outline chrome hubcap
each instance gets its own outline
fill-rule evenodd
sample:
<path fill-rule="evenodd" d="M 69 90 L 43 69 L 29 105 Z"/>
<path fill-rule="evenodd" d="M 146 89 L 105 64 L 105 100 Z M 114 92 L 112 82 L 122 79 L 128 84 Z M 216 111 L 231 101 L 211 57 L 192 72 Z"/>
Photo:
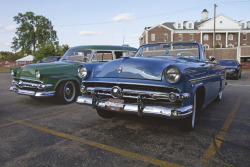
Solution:
<path fill-rule="evenodd" d="M 70 88 L 66 87 L 65 93 L 68 97 L 69 96 L 71 92 Z"/>

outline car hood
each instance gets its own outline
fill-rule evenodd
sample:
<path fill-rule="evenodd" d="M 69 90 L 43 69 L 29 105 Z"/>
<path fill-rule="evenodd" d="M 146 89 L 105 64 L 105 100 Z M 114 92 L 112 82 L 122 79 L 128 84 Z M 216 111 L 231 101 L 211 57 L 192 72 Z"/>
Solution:
<path fill-rule="evenodd" d="M 137 79 L 156 80 L 162 80 L 162 75 L 166 67 L 171 64 L 175 64 L 183 60 L 174 59 L 158 58 L 142 58 L 136 57 L 130 58 L 126 57 L 121 59 L 114 60 L 104 64 L 103 66 L 100 66 L 95 69 L 93 76 L 95 78 L 116 78 L 133 79 Z"/>
<path fill-rule="evenodd" d="M 81 63 L 79 62 L 67 62 L 59 61 L 61 62 L 47 63 L 42 63 L 32 64 L 21 67 L 20 74 L 20 76 L 29 77 L 35 77 L 35 72 L 37 69 L 40 73 L 44 74 L 48 73 L 52 74 L 56 74 L 65 73 L 69 67 L 76 66 L 77 69 L 79 67 L 77 66 Z"/>

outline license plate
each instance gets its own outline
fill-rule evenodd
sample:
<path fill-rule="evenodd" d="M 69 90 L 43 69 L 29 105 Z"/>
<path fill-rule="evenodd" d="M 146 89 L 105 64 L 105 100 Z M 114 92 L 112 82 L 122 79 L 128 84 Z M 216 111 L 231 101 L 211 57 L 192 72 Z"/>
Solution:
<path fill-rule="evenodd" d="M 105 108 L 106 110 L 119 111 L 123 111 L 124 104 L 124 100 L 123 99 L 119 99 L 107 98 L 105 104 Z"/>

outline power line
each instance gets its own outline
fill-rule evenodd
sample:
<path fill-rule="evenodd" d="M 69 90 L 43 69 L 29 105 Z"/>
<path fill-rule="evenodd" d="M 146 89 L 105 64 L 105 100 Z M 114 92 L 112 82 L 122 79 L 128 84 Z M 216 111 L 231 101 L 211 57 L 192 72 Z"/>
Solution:
<path fill-rule="evenodd" d="M 141 20 L 150 18 L 154 17 L 163 16 L 163 15 L 179 13 L 185 12 L 196 9 L 206 6 L 211 6 L 211 7 L 215 4 L 210 3 L 209 4 L 205 4 L 198 6 L 182 9 L 175 10 L 175 11 L 160 13 L 152 15 L 145 16 L 139 17 L 133 20 Z M 71 24 L 59 25 L 55 25 L 53 26 L 62 27 L 67 27 L 82 26 L 86 26 L 95 25 L 106 24 L 117 23 L 117 21 L 115 21 L 111 20 L 113 21 L 97 22 L 92 23 L 76 24 Z M 221 2 L 216 4 L 223 5 L 233 5 L 241 3 L 250 2 L 250 0 L 241 0 L 237 1 L 223 2 Z"/>

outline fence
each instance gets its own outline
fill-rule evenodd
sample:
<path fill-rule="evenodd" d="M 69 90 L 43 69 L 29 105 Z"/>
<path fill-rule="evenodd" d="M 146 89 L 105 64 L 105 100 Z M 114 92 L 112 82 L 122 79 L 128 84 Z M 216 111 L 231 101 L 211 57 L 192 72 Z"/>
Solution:
<path fill-rule="evenodd" d="M 26 61 L 17 62 L 15 61 L 0 61 L 0 67 L 3 68 L 8 68 L 20 66 L 23 66 L 28 64 L 32 64 L 34 62 Z"/>
<path fill-rule="evenodd" d="M 242 68 L 245 69 L 250 69 L 250 46 L 239 46 L 241 47 L 227 48 L 216 48 L 215 52 L 215 56 L 213 52 L 215 50 L 211 49 L 207 49 L 206 51 L 206 55 L 208 59 L 210 55 L 214 55 L 216 59 L 216 61 L 218 61 L 222 59 L 233 59 L 237 60 L 242 64 Z"/>

